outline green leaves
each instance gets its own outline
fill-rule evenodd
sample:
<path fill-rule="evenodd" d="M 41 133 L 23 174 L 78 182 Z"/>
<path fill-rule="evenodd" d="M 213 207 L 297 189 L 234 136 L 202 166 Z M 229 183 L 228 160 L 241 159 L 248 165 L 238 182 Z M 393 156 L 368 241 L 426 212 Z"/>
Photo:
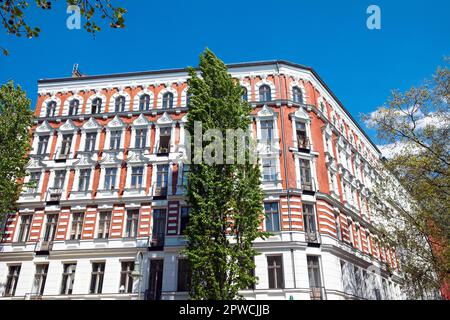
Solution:
<path fill-rule="evenodd" d="M 450 144 L 450 119 L 449 106 L 450 70 L 446 68 L 438 68 L 431 81 L 427 81 L 421 86 L 412 88 L 405 92 L 394 91 L 388 102 L 374 113 L 365 117 L 377 131 L 378 137 L 387 144 L 396 142 L 396 149 L 377 171 L 381 173 L 386 172 L 394 174 L 397 181 L 393 182 L 382 178 L 376 186 L 375 195 L 380 202 L 396 209 L 396 213 L 389 222 L 388 235 L 401 249 L 401 260 L 412 298 L 422 296 L 424 290 L 439 289 L 450 269 L 450 253 L 448 248 L 450 229 Z M 382 219 L 388 217 L 386 210 L 375 210 Z M 402 199 L 410 204 L 410 209 L 401 203 Z M 391 193 L 394 184 L 402 186 Z"/>
<path fill-rule="evenodd" d="M 257 253 L 252 246 L 253 240 L 266 235 L 257 230 L 263 216 L 263 195 L 260 186 L 260 176 L 259 167 L 247 161 L 243 164 L 191 164 L 188 180 L 188 201 L 191 207 L 189 224 L 186 230 L 187 246 L 183 252 L 189 260 L 192 271 L 191 299 L 211 299 L 215 300 L 240 298 L 238 292 L 255 284 L 257 280 L 250 272 L 254 267 L 254 257 Z M 234 81 L 228 73 L 225 64 L 206 48 L 200 57 L 200 78 L 195 69 L 189 68 L 188 92 L 191 96 L 187 127 L 191 137 L 191 150 L 193 150 L 194 122 L 199 120 L 202 124 L 203 132 L 208 129 L 218 129 L 225 138 L 226 129 L 248 129 L 251 108 L 248 103 L 241 100 L 242 89 Z M 203 148 L 207 147 L 210 142 L 203 141 Z"/>
<path fill-rule="evenodd" d="M 12 81 L 0 87 L 0 187 L 0 223 L 8 213 L 14 211 L 16 207 L 15 201 L 17 200 L 22 188 L 22 181 L 26 174 L 25 169 L 28 160 L 27 153 L 30 149 L 29 140 L 29 129 L 32 123 L 33 114 L 30 108 L 30 100 L 26 97 L 26 93 L 19 86 L 15 87 Z"/>
<path fill-rule="evenodd" d="M 25 11 L 29 6 L 33 1 L 37 7 L 43 10 L 52 10 L 52 1 L 40 0 L 32 0 L 30 1 L 20 0 L 18 1 L 0 1 L 0 21 L 7 33 L 19 37 L 33 38 L 38 37 L 41 31 L 39 27 L 30 26 L 25 19 Z M 88 33 L 94 34 L 100 31 L 101 27 L 96 23 L 100 20 L 108 20 L 110 28 L 125 28 L 125 21 L 124 17 L 126 9 L 112 5 L 110 0 L 66 0 L 67 5 L 79 6 L 81 17 L 85 19 L 84 28 Z M 2 53 L 8 56 L 8 51 L 2 48 Z"/>

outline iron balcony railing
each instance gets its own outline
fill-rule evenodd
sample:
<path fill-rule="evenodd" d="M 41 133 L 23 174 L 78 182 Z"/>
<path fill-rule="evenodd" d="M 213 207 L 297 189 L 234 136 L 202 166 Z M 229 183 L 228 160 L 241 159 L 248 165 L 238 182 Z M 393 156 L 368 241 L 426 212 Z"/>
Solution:
<path fill-rule="evenodd" d="M 163 183 L 164 184 L 158 183 L 154 183 L 153 186 L 152 191 L 153 189 L 153 196 L 156 197 L 163 197 L 167 196 L 168 191 L 168 187 L 167 184 Z"/>
<path fill-rule="evenodd" d="M 49 188 L 47 192 L 46 202 L 53 201 L 59 201 L 62 195 L 63 190 L 61 189 L 63 188 Z"/>
<path fill-rule="evenodd" d="M 54 241 L 50 240 L 45 241 L 45 239 L 39 239 L 36 243 L 35 245 L 34 252 L 38 253 L 39 252 L 49 252 L 52 250 L 53 246 L 53 242 Z"/>
<path fill-rule="evenodd" d="M 326 300 L 326 296 L 325 287 L 310 287 L 310 299 L 313 300 Z"/>

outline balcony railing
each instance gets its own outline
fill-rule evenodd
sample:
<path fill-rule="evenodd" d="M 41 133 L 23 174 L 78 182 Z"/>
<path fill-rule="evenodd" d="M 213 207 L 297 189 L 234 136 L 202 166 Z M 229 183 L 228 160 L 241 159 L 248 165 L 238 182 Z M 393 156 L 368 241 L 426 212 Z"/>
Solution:
<path fill-rule="evenodd" d="M 149 247 L 163 247 L 165 242 L 165 233 L 163 232 L 159 233 L 157 233 L 152 235 L 149 239 Z"/>
<path fill-rule="evenodd" d="M 59 201 L 62 195 L 62 191 L 63 192 L 62 188 L 49 188 L 47 192 L 47 194 L 46 201 L 49 202 L 55 201 Z"/>
<path fill-rule="evenodd" d="M 35 246 L 34 251 L 36 254 L 43 254 L 41 253 L 47 254 L 52 250 L 53 246 L 53 241 L 50 240 L 46 241 L 44 239 L 40 239 L 36 242 Z"/>
<path fill-rule="evenodd" d="M 310 299 L 313 300 L 326 300 L 325 288 L 323 287 L 310 287 Z"/>
<path fill-rule="evenodd" d="M 298 151 L 308 150 L 308 152 L 311 148 L 311 144 L 309 139 L 297 139 L 297 148 L 300 150 Z"/>
<path fill-rule="evenodd" d="M 162 184 L 154 183 L 153 186 L 153 196 L 156 197 L 166 197 L 168 193 L 168 188 L 167 184 Z"/>
<path fill-rule="evenodd" d="M 314 231 L 308 230 L 305 233 L 305 241 L 308 243 L 320 243 L 320 235 L 318 231 Z"/>

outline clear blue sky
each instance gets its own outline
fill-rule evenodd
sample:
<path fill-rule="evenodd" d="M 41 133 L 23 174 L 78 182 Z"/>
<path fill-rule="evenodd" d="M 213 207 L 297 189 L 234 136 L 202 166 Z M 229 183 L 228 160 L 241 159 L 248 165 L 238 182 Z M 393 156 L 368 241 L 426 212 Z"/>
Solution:
<path fill-rule="evenodd" d="M 90 75 L 183 67 L 197 64 L 199 54 L 207 46 L 227 63 L 279 59 L 284 59 L 313 67 L 357 119 L 360 112 L 370 112 L 385 101 L 391 89 L 405 90 L 429 77 L 441 62 L 444 55 L 450 55 L 450 0 L 417 1 L 383 0 L 314 0 L 227 1 L 187 0 L 155 1 L 141 0 L 115 1 L 128 9 L 125 29 L 119 30 L 106 27 L 94 38 L 83 30 L 67 30 L 66 23 L 65 1 L 60 0 L 49 13 L 34 9 L 28 11 L 30 23 L 41 26 L 41 35 L 35 39 L 17 39 L 0 32 L 0 45 L 9 49 L 11 56 L 0 56 L 0 84 L 12 79 L 23 86 L 34 103 L 37 95 L 37 79 L 69 76 L 73 63 L 78 63 L 82 72 Z M 370 30 L 366 28 L 366 8 L 374 3 L 381 8 L 382 30 Z"/>

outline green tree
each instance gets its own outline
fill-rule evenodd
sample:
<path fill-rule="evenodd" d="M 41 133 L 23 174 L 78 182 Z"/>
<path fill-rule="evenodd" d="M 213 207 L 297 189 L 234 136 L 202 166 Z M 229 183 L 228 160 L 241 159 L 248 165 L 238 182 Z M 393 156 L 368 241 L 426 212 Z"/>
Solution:
<path fill-rule="evenodd" d="M 30 26 L 27 22 L 25 12 L 34 3 L 35 6 L 43 10 L 52 10 L 52 4 L 57 0 L 0 0 L 0 21 L 7 33 L 19 37 L 24 36 L 28 38 L 33 38 L 39 36 L 41 29 L 37 27 Z M 68 6 L 77 6 L 80 10 L 81 17 L 85 19 L 83 26 L 87 32 L 94 34 L 102 29 L 97 22 L 100 18 L 109 21 L 110 28 L 124 28 L 124 19 L 125 9 L 111 4 L 111 0 L 65 0 Z M 1 47 L 0 48 L 6 56 L 9 54 L 7 48 Z"/>
<path fill-rule="evenodd" d="M 0 87 L 0 223 L 0 229 L 3 225 L 4 219 L 8 213 L 16 209 L 16 203 L 22 188 L 22 181 L 26 174 L 25 168 L 28 161 L 28 152 L 30 148 L 29 130 L 32 124 L 33 114 L 30 108 L 30 101 L 20 86 L 15 87 L 13 80 Z"/>
<path fill-rule="evenodd" d="M 260 173 L 259 166 L 251 161 L 250 148 L 238 149 L 235 144 L 232 153 L 236 156 L 245 149 L 245 160 L 242 164 L 198 163 L 193 162 L 188 179 L 188 200 L 191 205 L 190 218 L 186 232 L 187 246 L 183 252 L 187 256 L 192 272 L 190 295 L 191 299 L 205 299 L 218 300 L 239 298 L 238 291 L 254 285 L 258 279 L 250 273 L 255 267 L 254 258 L 257 253 L 251 243 L 256 239 L 267 235 L 257 229 L 263 216 L 263 195 L 260 186 Z M 242 90 L 228 73 L 226 65 L 207 48 L 200 57 L 199 69 L 201 77 L 194 68 L 189 68 L 189 81 L 190 107 L 186 129 L 190 136 L 191 150 L 194 150 L 194 122 L 201 122 L 203 133 L 210 129 L 216 129 L 224 138 L 228 129 L 248 131 L 250 120 L 251 106 L 241 98 Z M 219 143 L 219 148 L 213 156 L 219 156 L 226 153 L 225 145 Z M 219 140 L 212 139 L 211 143 L 203 141 L 202 150 L 206 150 Z"/>
<path fill-rule="evenodd" d="M 444 283 L 448 283 L 448 270 L 450 270 L 449 249 L 450 223 L 449 219 L 450 205 L 450 175 L 449 168 L 450 114 L 449 109 L 450 93 L 449 68 L 439 67 L 431 80 L 418 87 L 413 87 L 404 93 L 393 91 L 390 100 L 374 112 L 364 116 L 365 122 L 377 130 L 377 135 L 385 144 L 382 148 L 387 157 L 378 171 L 393 174 L 398 181 L 382 179 L 376 184 L 374 204 L 376 215 L 388 222 L 383 230 L 388 237 L 398 244 L 401 264 L 404 273 L 407 292 L 411 298 L 422 298 L 424 293 L 438 290 Z M 394 184 L 400 183 L 401 188 L 395 188 Z M 410 204 L 402 201 L 410 198 Z"/>

